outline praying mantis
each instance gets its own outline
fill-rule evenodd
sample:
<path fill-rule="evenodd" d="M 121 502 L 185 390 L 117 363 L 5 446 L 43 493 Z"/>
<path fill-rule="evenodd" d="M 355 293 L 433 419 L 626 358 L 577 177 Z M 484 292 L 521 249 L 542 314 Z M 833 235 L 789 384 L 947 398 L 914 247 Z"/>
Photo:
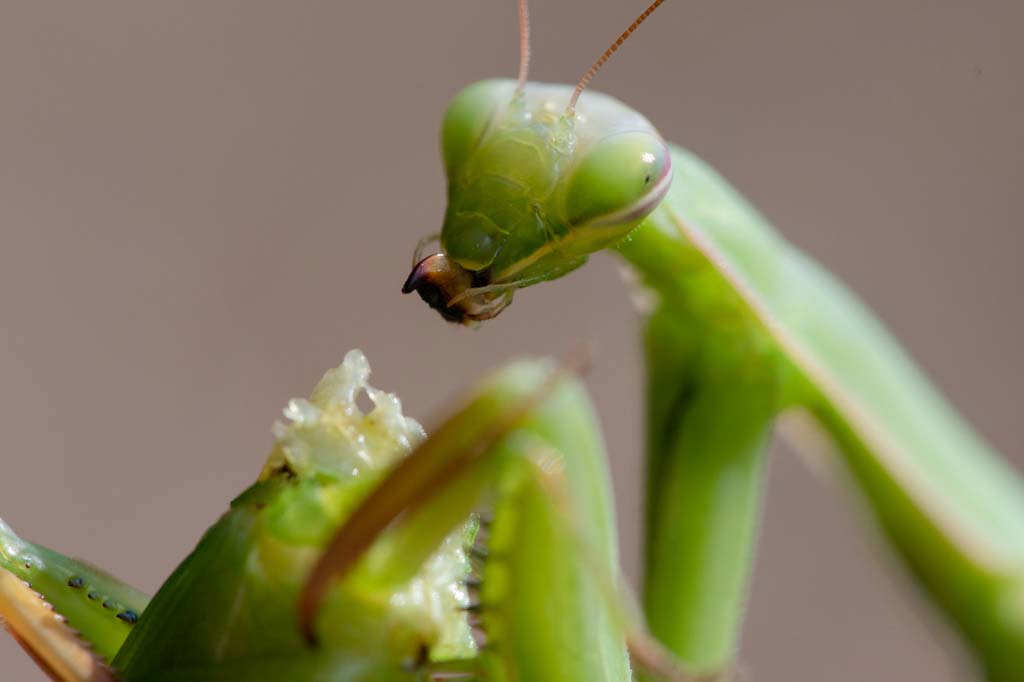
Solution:
<path fill-rule="evenodd" d="M 881 529 L 921 588 L 958 629 L 990 679 L 1021 679 L 1018 655 L 1024 648 L 1024 493 L 1019 477 L 965 425 L 884 328 L 846 288 L 777 233 L 728 183 L 694 155 L 665 142 L 645 117 L 611 97 L 583 91 L 607 59 L 662 2 L 654 2 L 573 87 L 527 83 L 528 33 L 524 28 L 519 80 L 478 82 L 459 94 L 446 115 L 441 139 L 450 187 L 439 252 L 422 258 L 422 241 L 404 291 L 415 291 L 448 321 L 471 324 L 491 319 L 509 305 L 516 290 L 569 274 L 597 250 L 614 249 L 631 267 L 651 302 L 646 321 L 648 392 L 647 515 L 644 606 L 653 634 L 686 663 L 701 671 L 723 670 L 735 652 L 760 507 L 766 435 L 780 413 L 797 414 L 798 429 L 824 434 L 846 466 Z"/>
<path fill-rule="evenodd" d="M 365 362 L 353 354 L 304 401 L 291 402 L 260 481 L 239 497 L 152 601 L 92 568 L 22 541 L 3 526 L 5 617 L 22 639 L 60 679 L 420 679 L 629 680 L 628 658 L 662 678 L 726 678 L 735 650 L 759 506 L 765 435 L 777 414 L 799 408 L 832 435 L 882 526 L 927 590 L 962 630 L 991 679 L 1017 679 L 1013 656 L 1021 644 L 1019 522 L 1023 517 L 1019 484 L 959 423 L 872 320 L 839 286 L 780 239 L 707 167 L 678 148 L 666 146 L 646 119 L 608 96 L 527 82 L 525 57 L 519 80 L 478 83 L 457 97 L 445 118 L 444 143 L 451 201 L 440 253 L 420 258 L 407 284 L 453 322 L 489 320 L 511 302 L 513 290 L 566 274 L 600 248 L 616 248 L 658 297 L 647 323 L 650 416 L 647 569 L 644 598 L 649 629 L 680 659 L 678 665 L 648 637 L 617 586 L 606 477 L 594 422 L 581 389 L 566 372 L 543 362 L 514 364 L 482 384 L 429 439 L 397 412 L 394 398 L 367 388 Z M 28 580 L 79 633 L 58 626 L 20 580 Z M 361 415 L 350 397 L 362 389 L 375 399 L 376 409 Z M 549 203 L 517 191 L 546 185 Z M 91 641 L 102 662 L 78 645 L 79 636 Z M 482 499 L 490 517 L 472 516 Z M 464 183 L 480 170 L 481 183 Z"/>
<path fill-rule="evenodd" d="M 427 439 L 419 423 L 403 415 L 399 398 L 369 385 L 369 363 L 360 351 L 351 351 L 340 366 L 326 373 L 308 399 L 291 400 L 274 429 L 276 443 L 256 483 L 241 493 L 151 600 L 94 567 L 23 540 L 0 521 L 0 613 L 13 634 L 55 680 L 396 680 L 485 679 L 629 680 L 628 636 L 638 636 L 652 667 L 668 669 L 637 628 L 634 617 L 617 603 L 616 549 L 608 479 L 596 421 L 581 384 L 566 368 L 545 360 L 520 360 L 501 369 L 472 391 L 460 408 Z M 356 402 L 364 393 L 374 406 L 364 413 Z M 483 501 L 488 509 L 486 517 L 471 514 Z"/>

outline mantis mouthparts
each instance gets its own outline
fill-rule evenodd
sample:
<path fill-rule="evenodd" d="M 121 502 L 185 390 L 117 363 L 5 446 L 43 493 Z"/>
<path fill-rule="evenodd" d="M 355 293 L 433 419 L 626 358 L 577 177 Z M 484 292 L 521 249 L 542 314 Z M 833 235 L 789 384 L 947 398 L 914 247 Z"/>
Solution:
<path fill-rule="evenodd" d="M 413 267 L 401 290 L 406 294 L 416 291 L 424 301 L 447 321 L 465 325 L 494 318 L 512 302 L 512 289 L 495 291 L 487 287 L 487 282 L 480 282 L 481 274 L 466 269 L 450 259 L 443 253 L 435 253 L 422 259 Z"/>

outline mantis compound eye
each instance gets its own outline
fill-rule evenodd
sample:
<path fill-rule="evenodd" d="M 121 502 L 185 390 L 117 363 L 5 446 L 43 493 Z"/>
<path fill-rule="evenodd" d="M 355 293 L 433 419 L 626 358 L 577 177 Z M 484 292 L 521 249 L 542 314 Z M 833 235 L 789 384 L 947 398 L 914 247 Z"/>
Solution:
<path fill-rule="evenodd" d="M 459 174 L 467 160 L 492 121 L 496 113 L 509 103 L 513 94 L 513 86 L 501 81 L 489 80 L 475 83 L 462 90 L 455 98 L 449 107 L 443 119 L 441 145 L 446 168 L 450 177 Z"/>
<path fill-rule="evenodd" d="M 402 288 L 403 293 L 417 292 L 424 301 L 447 321 L 460 324 L 468 324 L 493 318 L 512 302 L 512 288 L 489 286 L 476 280 L 480 276 L 464 268 L 441 253 L 436 253 L 424 258 L 415 265 Z"/>
<path fill-rule="evenodd" d="M 655 133 L 643 131 L 631 131 L 616 134 L 599 141 L 581 159 L 572 171 L 565 198 L 566 217 L 570 225 L 604 226 L 627 223 L 644 217 L 663 199 L 671 181 L 671 158 L 664 142 Z"/>

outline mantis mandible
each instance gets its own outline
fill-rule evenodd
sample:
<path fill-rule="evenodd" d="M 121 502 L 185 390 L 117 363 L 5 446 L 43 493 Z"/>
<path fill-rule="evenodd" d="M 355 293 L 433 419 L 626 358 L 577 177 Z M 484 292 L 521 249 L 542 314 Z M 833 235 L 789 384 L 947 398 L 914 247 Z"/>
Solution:
<path fill-rule="evenodd" d="M 767 434 L 778 415 L 792 412 L 800 429 L 823 431 L 840 455 L 878 524 L 920 587 L 957 628 L 991 679 L 1020 679 L 1024 632 L 1024 490 L 1017 475 L 954 412 L 875 317 L 836 279 L 780 236 L 721 176 L 686 150 L 664 141 L 649 120 L 617 99 L 584 89 L 611 54 L 661 2 L 653 3 L 573 87 L 527 82 L 528 33 L 524 28 L 519 80 L 489 80 L 470 85 L 457 96 L 443 119 L 442 144 L 449 198 L 437 253 L 421 258 L 430 238 L 421 242 L 403 292 L 415 291 L 448 321 L 472 325 L 497 316 L 512 300 L 515 290 L 569 274 L 600 249 L 616 250 L 656 302 L 646 313 L 646 357 L 648 376 L 648 468 L 644 602 L 652 632 L 680 658 L 701 672 L 725 669 L 736 649 L 759 514 Z"/>

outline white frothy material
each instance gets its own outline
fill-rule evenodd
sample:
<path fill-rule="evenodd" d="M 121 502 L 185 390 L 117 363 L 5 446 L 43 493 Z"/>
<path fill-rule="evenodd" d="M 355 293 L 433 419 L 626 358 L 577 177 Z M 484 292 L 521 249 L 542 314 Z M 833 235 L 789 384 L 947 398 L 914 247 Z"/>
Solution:
<path fill-rule="evenodd" d="M 403 415 L 400 399 L 393 394 L 372 387 L 368 382 L 371 371 L 365 355 L 358 349 L 347 353 L 341 365 L 326 372 L 308 399 L 296 398 L 289 401 L 283 411 L 284 421 L 276 421 L 271 429 L 278 443 L 264 468 L 264 474 L 286 467 L 299 475 L 315 470 L 358 473 L 363 469 L 379 470 L 388 467 L 425 438 L 423 427 L 415 420 Z M 356 401 L 363 391 L 374 405 L 365 415 Z"/>

